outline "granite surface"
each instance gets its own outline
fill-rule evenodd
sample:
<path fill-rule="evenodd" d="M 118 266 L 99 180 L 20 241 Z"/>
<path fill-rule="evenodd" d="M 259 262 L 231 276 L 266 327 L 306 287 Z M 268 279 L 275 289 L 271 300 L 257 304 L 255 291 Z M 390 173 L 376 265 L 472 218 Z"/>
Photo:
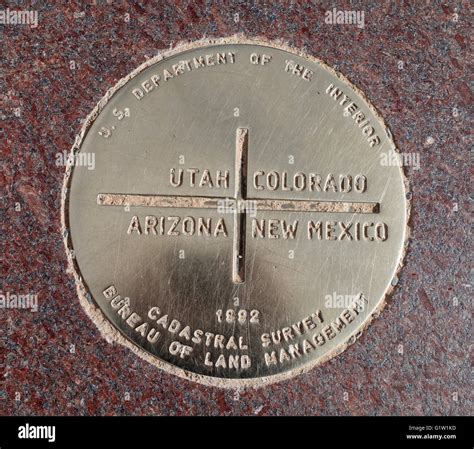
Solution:
<path fill-rule="evenodd" d="M 1 24 L 2 41 L 1 80 L 2 152 L 1 187 L 2 241 L 1 294 L 37 294 L 39 311 L 0 309 L 0 415 L 242 414 L 391 415 L 445 415 L 472 414 L 470 344 L 471 326 L 469 270 L 469 109 L 474 102 L 470 84 L 470 2 L 284 2 L 242 1 L 232 2 L 176 1 L 88 5 L 76 2 L 63 6 L 48 6 L 42 2 L 2 4 L 1 9 L 38 11 L 38 26 Z M 80 306 L 72 277 L 66 271 L 67 263 L 60 228 L 60 192 L 65 168 L 57 165 L 57 154 L 69 150 L 84 119 L 108 88 L 151 56 L 181 40 L 228 36 L 238 32 L 286 41 L 329 63 L 362 89 L 388 122 L 400 151 L 420 155 L 420 168 L 407 167 L 412 193 L 412 239 L 398 286 L 384 311 L 357 342 L 338 357 L 302 376 L 257 390 L 229 391 L 199 385 L 164 373 L 121 346 L 107 344 Z M 364 11 L 364 29 L 350 24 L 325 24 L 325 11 L 332 9 Z"/>

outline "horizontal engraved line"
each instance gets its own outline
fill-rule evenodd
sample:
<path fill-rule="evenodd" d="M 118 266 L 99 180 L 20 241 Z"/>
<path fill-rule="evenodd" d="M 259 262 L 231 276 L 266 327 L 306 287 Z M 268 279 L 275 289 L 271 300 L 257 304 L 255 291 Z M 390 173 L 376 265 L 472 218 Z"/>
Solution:
<path fill-rule="evenodd" d="M 97 204 L 108 206 L 140 206 L 151 207 L 174 208 L 189 208 L 210 209 L 217 208 L 219 200 L 225 200 L 225 198 L 211 197 L 184 196 L 164 195 L 150 195 L 128 194 L 99 194 L 97 198 Z"/>
<path fill-rule="evenodd" d="M 256 209 L 261 211 L 316 212 L 339 213 L 349 213 L 372 214 L 380 213 L 380 205 L 376 202 L 356 202 L 334 201 L 295 200 L 256 199 Z"/>
<path fill-rule="evenodd" d="M 170 208 L 181 208 L 214 209 L 218 207 L 220 201 L 236 201 L 235 199 L 222 197 L 206 197 L 190 196 L 131 194 L 122 194 L 102 193 L 97 196 L 97 204 L 107 206 L 155 207 Z M 309 200 L 288 200 L 266 199 L 253 199 L 249 198 L 245 200 L 238 200 L 239 203 L 254 202 L 255 204 L 254 209 L 262 211 L 312 212 L 344 213 L 376 214 L 380 212 L 380 204 L 376 202 L 321 201 Z"/>

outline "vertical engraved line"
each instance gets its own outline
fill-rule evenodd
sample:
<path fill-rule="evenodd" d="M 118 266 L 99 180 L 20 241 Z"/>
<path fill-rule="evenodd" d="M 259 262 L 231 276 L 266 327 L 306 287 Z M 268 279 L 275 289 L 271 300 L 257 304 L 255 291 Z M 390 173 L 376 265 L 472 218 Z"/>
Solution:
<path fill-rule="evenodd" d="M 235 199 L 234 224 L 233 247 L 233 258 L 232 277 L 234 283 L 241 283 L 245 282 L 245 258 L 246 236 L 246 213 L 245 208 L 241 211 L 241 204 L 243 207 L 247 194 L 247 168 L 248 146 L 248 129 L 244 128 L 237 128 L 236 133 L 236 150 L 235 173 Z"/>
<path fill-rule="evenodd" d="M 236 135 L 236 154 L 235 171 L 236 175 L 235 180 L 235 199 L 246 199 L 247 191 L 246 193 L 247 183 L 247 167 L 248 145 L 248 129 L 244 128 L 237 128 Z"/>

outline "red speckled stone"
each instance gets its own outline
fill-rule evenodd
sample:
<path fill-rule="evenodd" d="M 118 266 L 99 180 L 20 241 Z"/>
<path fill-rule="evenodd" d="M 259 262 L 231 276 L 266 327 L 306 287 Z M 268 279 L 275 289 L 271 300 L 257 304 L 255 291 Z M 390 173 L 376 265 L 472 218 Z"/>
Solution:
<path fill-rule="evenodd" d="M 0 415 L 67 415 L 190 414 L 445 415 L 472 414 L 469 349 L 471 318 L 469 310 L 468 160 L 469 140 L 468 114 L 474 98 L 469 86 L 469 1 L 422 3 L 368 1 L 359 6 L 346 1 L 338 1 L 337 9 L 364 9 L 365 29 L 349 25 L 331 25 L 324 23 L 324 12 L 334 7 L 333 2 L 233 2 L 176 1 L 164 4 L 79 6 L 9 5 L 10 9 L 33 9 L 39 12 L 39 27 L 2 25 L 2 119 L 7 135 L 1 140 L 2 158 L 2 250 L 1 293 L 38 293 L 39 311 L 0 310 Z M 60 229 L 60 196 L 64 168 L 56 165 L 56 154 L 70 149 L 83 120 L 110 86 L 160 50 L 182 40 L 229 36 L 235 33 L 285 40 L 328 63 L 360 87 L 388 122 L 400 151 L 421 153 L 421 170 L 407 169 L 413 195 L 411 224 L 413 235 L 399 283 L 389 304 L 360 340 L 340 356 L 302 376 L 257 390 L 236 392 L 207 387 L 166 374 L 134 355 L 129 349 L 107 343 L 80 307 L 72 277 L 66 273 L 67 264 Z"/>

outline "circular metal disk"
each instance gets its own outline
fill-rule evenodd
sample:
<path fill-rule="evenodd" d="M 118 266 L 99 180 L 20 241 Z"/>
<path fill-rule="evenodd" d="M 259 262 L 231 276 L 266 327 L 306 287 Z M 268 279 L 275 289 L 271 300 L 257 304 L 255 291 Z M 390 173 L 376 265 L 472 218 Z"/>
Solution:
<path fill-rule="evenodd" d="M 401 264 L 407 232 L 406 187 L 398 156 L 388 130 L 361 92 L 323 63 L 283 46 L 232 39 L 224 41 L 192 44 L 149 61 L 113 88 L 90 115 L 73 149 L 66 177 L 63 217 L 69 254 L 81 294 L 92 304 L 85 306 L 103 331 L 167 371 L 205 383 L 223 386 L 257 385 L 295 375 L 341 352 L 356 338 L 381 308 Z"/>

